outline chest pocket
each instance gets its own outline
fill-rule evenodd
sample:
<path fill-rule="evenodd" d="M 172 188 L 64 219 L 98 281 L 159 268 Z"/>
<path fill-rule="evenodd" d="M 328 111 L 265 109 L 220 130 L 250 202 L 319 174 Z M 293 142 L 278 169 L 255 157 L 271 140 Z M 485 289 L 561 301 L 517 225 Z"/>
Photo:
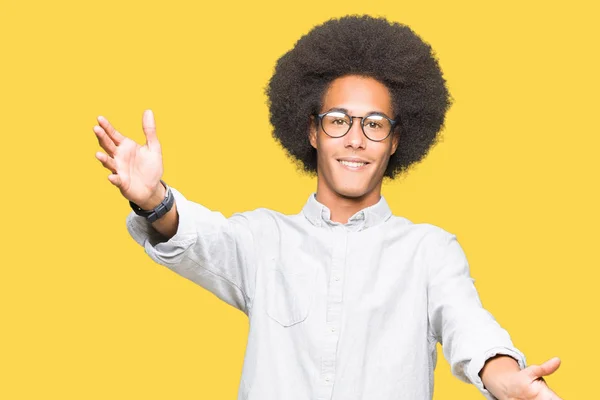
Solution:
<path fill-rule="evenodd" d="M 269 317 L 285 327 L 289 327 L 305 320 L 309 313 L 316 288 L 316 267 L 302 257 L 294 260 L 278 261 L 274 261 L 267 267 L 266 292 L 266 311 Z"/>

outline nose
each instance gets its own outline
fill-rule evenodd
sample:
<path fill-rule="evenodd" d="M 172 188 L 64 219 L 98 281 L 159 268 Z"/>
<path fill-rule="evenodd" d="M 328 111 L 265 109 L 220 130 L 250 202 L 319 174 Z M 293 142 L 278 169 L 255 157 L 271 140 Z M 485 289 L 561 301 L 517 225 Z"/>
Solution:
<path fill-rule="evenodd" d="M 345 147 L 351 147 L 354 149 L 365 148 L 367 139 L 363 133 L 361 125 L 359 121 L 354 121 L 349 131 L 345 136 Z"/>

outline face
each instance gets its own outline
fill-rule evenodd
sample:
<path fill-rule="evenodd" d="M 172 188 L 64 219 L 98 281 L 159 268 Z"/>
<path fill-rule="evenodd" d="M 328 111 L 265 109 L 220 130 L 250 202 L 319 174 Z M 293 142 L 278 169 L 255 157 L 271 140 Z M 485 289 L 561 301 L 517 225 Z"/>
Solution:
<path fill-rule="evenodd" d="M 360 119 L 355 118 L 350 131 L 344 136 L 337 138 L 330 137 L 323 131 L 320 125 L 317 127 L 313 119 L 309 137 L 311 145 L 317 150 L 317 197 L 331 199 L 336 198 L 353 199 L 375 203 L 379 200 L 383 177 L 390 157 L 396 150 L 399 138 L 394 133 L 381 142 L 372 141 L 364 135 L 361 128 Z M 390 119 L 394 119 L 390 93 L 386 86 L 373 78 L 350 75 L 333 80 L 323 98 L 321 113 L 336 109 L 343 109 L 348 115 L 361 117 L 373 112 L 382 113 Z"/>

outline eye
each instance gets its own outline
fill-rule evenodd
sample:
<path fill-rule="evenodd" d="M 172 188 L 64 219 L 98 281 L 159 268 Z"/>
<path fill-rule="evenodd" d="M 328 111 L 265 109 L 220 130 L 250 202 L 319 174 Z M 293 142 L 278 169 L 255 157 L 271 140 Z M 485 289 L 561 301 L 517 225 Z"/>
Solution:
<path fill-rule="evenodd" d="M 370 129 L 380 129 L 384 126 L 379 122 L 377 122 L 370 120 L 366 122 L 365 126 L 369 128 Z"/>
<path fill-rule="evenodd" d="M 342 118 L 331 119 L 331 123 L 335 125 L 343 125 L 348 123 L 349 122 Z"/>
<path fill-rule="evenodd" d="M 370 130 L 375 130 L 386 129 L 389 125 L 389 121 L 384 117 L 380 115 L 371 115 L 366 117 L 364 121 L 364 126 Z"/>
<path fill-rule="evenodd" d="M 344 113 L 335 111 L 337 112 L 330 112 L 324 115 L 324 122 L 328 125 L 336 126 L 341 127 L 339 126 L 349 125 L 350 121 L 348 116 Z"/>

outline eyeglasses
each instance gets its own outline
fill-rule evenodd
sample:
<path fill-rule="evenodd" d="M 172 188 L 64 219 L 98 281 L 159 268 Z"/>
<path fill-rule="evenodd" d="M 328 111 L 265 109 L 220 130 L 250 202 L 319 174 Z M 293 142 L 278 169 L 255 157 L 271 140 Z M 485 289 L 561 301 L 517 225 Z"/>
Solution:
<path fill-rule="evenodd" d="M 347 134 L 350 130 L 353 124 L 353 120 L 357 118 L 361 119 L 361 127 L 364 135 L 369 139 L 377 142 L 385 140 L 391 133 L 393 129 L 398 123 L 398 121 L 392 120 L 384 115 L 377 113 L 372 113 L 363 117 L 351 116 L 342 111 L 331 111 L 316 115 L 320 122 L 321 127 L 326 134 L 333 138 L 338 138 Z"/>

